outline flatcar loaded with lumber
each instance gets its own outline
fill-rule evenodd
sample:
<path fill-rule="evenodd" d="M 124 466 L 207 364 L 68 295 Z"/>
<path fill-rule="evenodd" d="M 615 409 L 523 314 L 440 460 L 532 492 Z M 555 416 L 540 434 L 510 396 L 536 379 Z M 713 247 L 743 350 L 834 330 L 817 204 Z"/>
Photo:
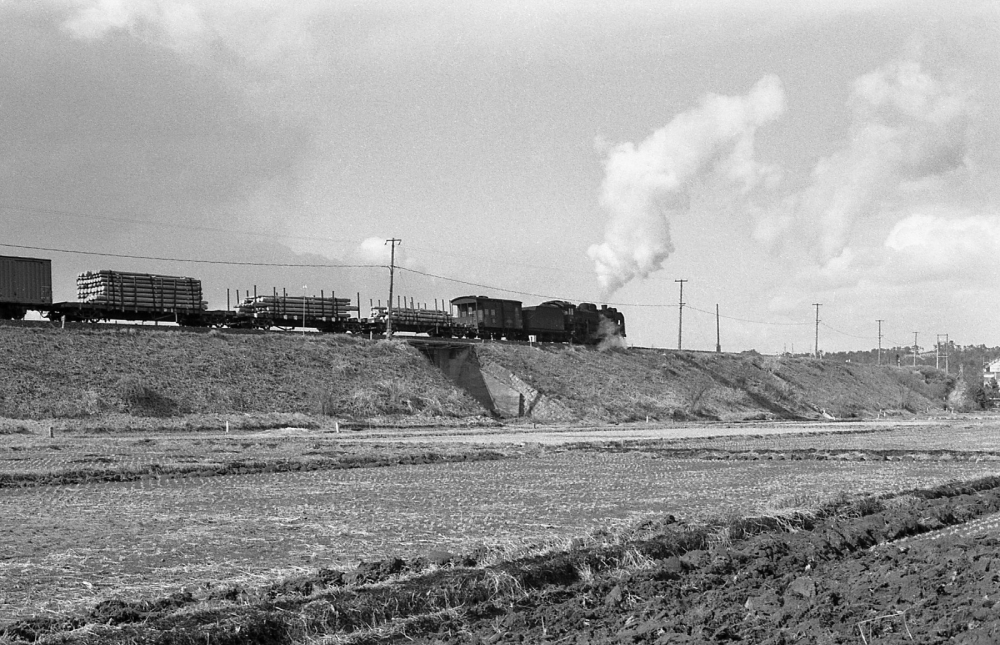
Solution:
<path fill-rule="evenodd" d="M 412 307 L 394 307 L 391 312 L 393 329 L 398 332 L 423 333 L 437 337 L 449 337 L 462 334 L 457 333 L 455 319 L 449 312 L 436 309 L 424 309 Z M 374 333 L 384 333 L 388 318 L 388 308 L 381 306 L 371 308 L 371 316 L 366 322 L 365 330 Z"/>
<path fill-rule="evenodd" d="M 56 303 L 52 313 L 68 321 L 131 320 L 174 322 L 182 324 L 200 325 L 205 323 L 207 306 L 203 299 L 201 281 L 195 278 L 103 270 L 83 272 L 77 276 L 77 302 Z"/>
<path fill-rule="evenodd" d="M 339 332 L 356 331 L 357 323 L 356 314 L 358 307 L 347 298 L 280 295 L 275 294 L 247 297 L 235 307 L 235 323 L 239 325 L 265 328 L 276 327 L 280 328 L 311 327 L 323 331 Z"/>
<path fill-rule="evenodd" d="M 193 278 L 122 272 L 103 270 L 102 271 L 81 273 L 77 278 L 77 299 L 82 302 L 104 304 L 114 308 L 136 311 L 145 309 L 150 310 L 192 312 L 207 308 L 203 302 L 201 281 Z"/>

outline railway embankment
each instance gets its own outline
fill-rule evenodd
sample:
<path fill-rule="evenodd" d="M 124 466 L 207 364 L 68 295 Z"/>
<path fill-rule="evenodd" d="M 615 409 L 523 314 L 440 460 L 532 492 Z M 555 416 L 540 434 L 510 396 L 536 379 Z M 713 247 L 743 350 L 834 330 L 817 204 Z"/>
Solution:
<path fill-rule="evenodd" d="M 342 335 L 193 333 L 137 328 L 69 329 L 0 325 L 0 417 L 72 425 L 114 425 L 194 428 L 222 423 L 322 425 L 343 424 L 480 424 L 521 418 L 544 423 L 626 423 L 635 421 L 781 419 L 832 417 L 855 418 L 940 411 L 955 382 L 939 370 L 840 363 L 799 357 L 764 356 L 755 353 L 719 354 L 638 348 L 607 350 L 565 345 L 533 346 L 498 343 L 476 344 L 459 351 L 461 361 L 433 361 L 405 341 L 364 340 Z"/>

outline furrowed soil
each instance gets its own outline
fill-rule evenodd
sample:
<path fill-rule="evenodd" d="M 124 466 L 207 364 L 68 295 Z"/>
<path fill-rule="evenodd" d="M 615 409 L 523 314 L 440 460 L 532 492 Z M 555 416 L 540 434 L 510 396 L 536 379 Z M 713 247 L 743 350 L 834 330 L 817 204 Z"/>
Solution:
<path fill-rule="evenodd" d="M 0 643 L 193 643 L 864 643 L 1000 643 L 1000 419 L 943 414 L 956 380 L 937 370 L 843 364 L 811 359 L 633 349 L 623 351 L 489 344 L 476 346 L 478 364 L 499 366 L 559 405 L 565 422 L 536 427 L 535 420 L 493 418 L 409 344 L 317 335 L 195 333 L 140 329 L 66 329 L 0 325 L 0 621 Z"/>
<path fill-rule="evenodd" d="M 124 597 L 103 601 L 80 613 L 50 614 L 8 623 L 2 633 L 8 643 L 493 643 L 502 642 L 559 643 L 995 643 L 1000 635 L 1000 554 L 1000 478 L 990 477 L 970 482 L 834 502 L 810 510 L 796 509 L 716 523 L 690 524 L 670 516 L 644 522 L 623 535 L 593 534 L 566 549 L 535 556 L 491 562 L 477 551 L 460 556 L 442 551 L 425 558 L 372 560 L 348 571 L 325 568 L 255 587 L 234 585 L 176 592 L 151 598 Z"/>

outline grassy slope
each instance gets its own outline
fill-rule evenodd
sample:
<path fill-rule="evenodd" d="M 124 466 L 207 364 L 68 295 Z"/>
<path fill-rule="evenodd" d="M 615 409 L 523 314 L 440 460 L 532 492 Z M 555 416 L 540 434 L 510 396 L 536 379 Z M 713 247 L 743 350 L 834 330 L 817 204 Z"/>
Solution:
<path fill-rule="evenodd" d="M 125 412 L 140 416 L 225 413 L 326 413 L 341 417 L 364 418 L 388 414 L 471 416 L 482 414 L 475 401 L 454 388 L 442 374 L 406 343 L 361 341 L 341 336 L 256 335 L 202 334 L 125 329 L 93 331 L 0 327 L 0 384 L 0 416 L 17 418 L 84 417 L 113 412 Z"/>
<path fill-rule="evenodd" d="M 345 336 L 280 334 L 259 335 L 207 334 L 128 329 L 72 330 L 2 326 L 0 334 L 0 418 L 98 418 L 113 414 L 155 417 L 188 415 L 297 413 L 361 419 L 407 414 L 430 419 L 479 417 L 484 411 L 406 343 L 358 340 Z M 808 359 L 650 350 L 606 351 L 561 346 L 545 349 L 517 345 L 485 344 L 477 346 L 481 362 L 499 363 L 548 396 L 563 403 L 578 420 L 600 422 L 702 418 L 815 417 L 821 407 L 839 417 L 868 416 L 880 410 L 940 410 L 947 386 L 946 376 L 934 370 L 869 366 Z"/>
<path fill-rule="evenodd" d="M 600 352 L 568 347 L 545 349 L 522 346 L 484 345 L 478 348 L 481 361 L 501 364 L 544 393 L 560 401 L 585 420 L 625 422 L 652 419 L 712 417 L 719 419 L 814 417 L 821 408 L 838 417 L 870 416 L 882 410 L 919 411 L 941 408 L 949 381 L 943 373 L 925 368 L 922 373 L 905 368 L 867 366 L 802 358 L 788 358 L 747 354 L 735 355 L 640 349 Z"/>

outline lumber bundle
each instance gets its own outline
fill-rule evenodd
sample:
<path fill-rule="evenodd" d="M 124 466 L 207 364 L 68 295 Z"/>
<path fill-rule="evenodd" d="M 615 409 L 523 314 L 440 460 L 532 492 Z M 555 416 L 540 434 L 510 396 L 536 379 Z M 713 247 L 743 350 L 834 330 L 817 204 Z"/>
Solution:
<path fill-rule="evenodd" d="M 203 302 L 201 281 L 194 278 L 102 270 L 91 272 L 83 272 L 77 276 L 77 299 L 82 302 L 106 305 L 110 308 L 128 310 L 180 311 L 201 311 L 207 307 L 207 303 Z"/>
<path fill-rule="evenodd" d="M 394 325 L 449 326 L 453 324 L 453 318 L 450 312 L 431 309 L 407 308 L 392 308 L 392 319 Z M 386 307 L 373 307 L 372 312 L 372 319 L 383 322 L 386 320 Z"/>
<path fill-rule="evenodd" d="M 350 317 L 350 312 L 357 312 L 357 306 L 352 306 L 350 298 L 317 297 L 313 296 L 267 295 L 253 297 L 245 298 L 236 308 L 238 314 L 259 317 L 273 317 L 300 318 L 304 315 L 308 318 L 331 318 L 346 319 Z"/>

